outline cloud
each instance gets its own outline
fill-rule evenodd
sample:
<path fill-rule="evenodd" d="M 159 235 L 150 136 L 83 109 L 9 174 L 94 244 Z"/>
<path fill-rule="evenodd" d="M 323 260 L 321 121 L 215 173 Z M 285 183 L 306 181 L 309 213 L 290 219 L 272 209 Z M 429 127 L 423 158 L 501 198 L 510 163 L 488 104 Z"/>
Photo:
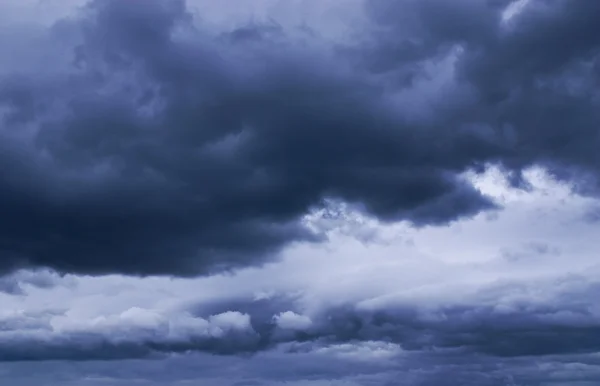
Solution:
<path fill-rule="evenodd" d="M 496 206 L 458 175 L 473 164 L 473 159 L 451 140 L 438 151 L 432 151 L 437 135 L 407 120 L 389 104 L 384 82 L 371 77 L 317 38 L 297 37 L 284 30 L 250 27 L 230 33 L 211 32 L 197 25 L 182 1 L 151 1 L 143 7 L 128 1 L 92 1 L 78 18 L 60 21 L 49 30 L 45 38 L 70 54 L 45 63 L 45 71 L 18 71 L 33 66 L 30 59 L 3 78 L 0 99 L 3 106 L 2 153 L 3 163 L 14 165 L 2 185 L 4 270 L 22 266 L 48 266 L 61 272 L 192 275 L 264 262 L 289 242 L 321 239 L 303 226 L 301 219 L 329 198 L 347 201 L 384 220 L 408 220 L 418 225 L 441 224 Z M 242 31 L 252 32 L 253 39 L 239 39 Z"/>
<path fill-rule="evenodd" d="M 162 274 L 188 276 L 264 263 L 293 241 L 322 241 L 323 234 L 309 230 L 301 219 L 333 200 L 347 203 L 383 221 L 407 221 L 417 226 L 440 225 L 498 206 L 462 177 L 464 172 L 500 165 L 520 184 L 523 169 L 539 164 L 587 194 L 596 194 L 596 128 L 598 120 L 597 69 L 593 60 L 598 53 L 596 4 L 529 1 L 506 23 L 504 14 L 508 1 L 460 1 L 450 7 L 445 1 L 365 2 L 364 39 L 334 43 L 316 34 L 298 31 L 286 25 L 254 23 L 231 31 L 202 25 L 193 8 L 181 0 L 153 0 L 141 7 L 136 2 L 91 1 L 79 13 L 23 40 L 22 48 L 31 45 L 35 53 L 2 58 L 7 64 L 0 83 L 2 113 L 0 161 L 11 166 L 1 185 L 2 270 L 43 266 L 65 272 L 92 274 L 119 273 L 143 275 Z"/>
<path fill-rule="evenodd" d="M 355 385 L 438 385 L 449 379 L 464 385 L 509 385 L 584 384 L 598 375 L 598 308 L 596 302 L 599 285 L 596 245 L 599 230 L 584 217 L 598 201 L 572 193 L 571 189 L 536 169 L 523 174 L 532 189 L 524 191 L 513 187 L 502 175 L 493 173 L 472 183 L 506 207 L 493 221 L 482 215 L 444 227 L 413 228 L 406 224 L 383 224 L 371 220 L 369 225 L 383 242 L 363 242 L 347 229 L 345 221 L 336 227 L 338 217 L 351 217 L 350 228 L 362 223 L 364 216 L 341 207 L 332 221 L 326 219 L 329 241 L 325 244 L 305 244 L 286 249 L 281 259 L 270 264 L 202 278 L 186 278 L 68 275 L 77 285 L 43 288 L 28 286 L 25 296 L 0 294 L 4 310 L 0 313 L 1 380 L 20 385 L 113 385 L 143 383 L 163 386 L 190 383 L 208 383 L 217 385 L 272 384 L 315 385 L 324 384 Z"/>
<path fill-rule="evenodd" d="M 244 355 L 277 350 L 290 353 L 353 349 L 365 343 L 392 347 L 391 355 L 419 355 L 438 350 L 449 355 L 478 355 L 501 358 L 520 358 L 534 356 L 591 354 L 600 349 L 600 341 L 594 338 L 600 330 L 600 310 L 594 303 L 600 284 L 592 278 L 595 271 L 588 269 L 588 276 L 571 274 L 527 279 L 498 280 L 485 284 L 463 288 L 446 285 L 426 291 L 405 291 L 353 299 L 351 293 L 340 299 L 329 299 L 323 294 L 317 306 L 308 306 L 309 293 L 297 298 L 248 299 L 238 295 L 237 300 L 202 304 L 191 309 L 171 306 L 124 307 L 110 310 L 98 299 L 92 313 L 78 306 L 63 310 L 9 311 L 0 316 L 0 361 L 79 360 L 150 358 L 176 353 L 201 352 L 222 355 Z M 388 351 L 375 351 L 373 355 L 384 355 Z M 356 356 L 368 359 L 364 353 Z"/>
<path fill-rule="evenodd" d="M 27 287 L 33 288 L 46 289 L 61 285 L 70 286 L 75 283 L 69 278 L 59 275 L 55 272 L 44 270 L 21 270 L 10 274 L 0 277 L 0 292 L 15 295 L 25 295 Z"/>
<path fill-rule="evenodd" d="M 298 331 L 307 330 L 311 326 L 312 322 L 310 318 L 306 316 L 297 314 L 291 311 L 286 311 L 274 316 L 274 321 L 278 327 L 283 329 L 300 330 Z"/>
<path fill-rule="evenodd" d="M 0 359 L 4 361 L 116 359 L 150 357 L 154 354 L 181 352 L 196 350 L 217 353 L 242 353 L 255 346 L 256 337 L 249 322 L 248 316 L 237 312 L 228 312 L 212 316 L 208 319 L 196 318 L 184 315 L 172 316 L 168 318 L 154 311 L 133 307 L 117 315 L 80 320 L 60 312 L 37 315 L 22 313 L 1 315 L 0 322 L 2 329 L 0 339 L 5 343 L 0 352 Z"/>

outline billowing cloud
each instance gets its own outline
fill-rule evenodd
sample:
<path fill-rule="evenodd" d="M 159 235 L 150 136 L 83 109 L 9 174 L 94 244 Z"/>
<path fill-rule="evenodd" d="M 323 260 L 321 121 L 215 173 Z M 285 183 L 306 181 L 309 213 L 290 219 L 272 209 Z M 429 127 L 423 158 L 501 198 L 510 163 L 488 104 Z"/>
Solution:
<path fill-rule="evenodd" d="M 283 25 L 256 23 L 231 31 L 210 28 L 181 0 L 157 0 L 144 3 L 112 1 L 92 1 L 77 14 L 21 42 L 32 47 L 36 54 L 7 58 L 0 89 L 2 112 L 2 163 L 10 166 L 2 181 L 2 266 L 7 270 L 22 266 L 46 266 L 65 272 L 191 275 L 263 262 L 291 241 L 321 239 L 303 225 L 302 218 L 329 199 L 343 200 L 383 220 L 407 220 L 417 225 L 441 224 L 497 206 L 461 177 L 462 173 L 498 163 L 518 176 L 523 167 L 540 163 L 562 178 L 571 178 L 584 192 L 595 192 L 594 179 L 586 178 L 596 171 L 597 75 L 596 4 L 531 1 L 507 23 L 502 17 L 507 2 L 459 1 L 451 7 L 442 1 L 365 2 L 364 39 L 336 43 Z M 560 35 L 559 49 L 551 44 Z"/>
<path fill-rule="evenodd" d="M 569 276 L 525 285 L 519 282 L 510 282 L 478 289 L 477 293 L 463 293 L 461 302 L 457 298 L 429 300 L 422 295 L 408 298 L 404 295 L 367 299 L 338 307 L 313 310 L 309 316 L 289 310 L 266 314 L 261 301 L 246 302 L 247 313 L 232 310 L 204 317 L 187 312 L 171 312 L 133 307 L 117 314 L 92 317 L 79 316 L 56 310 L 39 313 L 13 312 L 0 314 L 0 360 L 7 361 L 70 359 L 75 360 L 150 358 L 172 353 L 202 352 L 225 355 L 242 355 L 280 348 L 288 352 L 311 352 L 347 344 L 353 345 L 365 342 L 394 346 L 403 353 L 416 354 L 433 351 L 512 358 L 542 355 L 590 354 L 599 350 L 600 310 L 593 303 L 600 284 L 578 276 Z M 534 292 L 544 293 L 536 298 Z"/>
<path fill-rule="evenodd" d="M 22 313 L 1 315 L 3 348 L 0 352 L 0 359 L 4 361 L 46 360 L 64 359 L 75 360 L 114 359 L 149 357 L 156 354 L 197 350 L 216 353 L 242 353 L 247 350 L 254 350 L 258 338 L 252 329 L 248 316 L 237 312 L 228 312 L 212 316 L 208 319 L 194 318 L 183 315 L 168 318 L 155 312 L 133 307 L 115 316 L 101 317 L 81 321 L 57 311 L 41 315 Z"/>
<path fill-rule="evenodd" d="M 382 84 L 371 80 L 318 41 L 289 37 L 278 27 L 250 26 L 217 36 L 194 25 L 182 1 L 153 1 L 141 7 L 135 2 L 99 1 L 90 3 L 81 19 L 56 24 L 51 32 L 57 40 L 76 40 L 71 56 L 72 65 L 45 76 L 25 74 L 4 79 L 1 99 L 5 107 L 3 131 L 6 163 L 14 166 L 2 190 L 7 214 L 2 234 L 6 239 L 5 266 L 24 264 L 51 266 L 57 270 L 88 273 L 192 274 L 262 261 L 288 241 L 317 239 L 300 222 L 301 217 L 331 197 L 362 205 L 369 212 L 386 219 L 407 219 L 419 224 L 442 223 L 492 207 L 491 201 L 455 175 L 468 166 L 469 160 L 445 165 L 446 154 L 422 156 L 430 135 L 410 126 L 388 106 Z"/>

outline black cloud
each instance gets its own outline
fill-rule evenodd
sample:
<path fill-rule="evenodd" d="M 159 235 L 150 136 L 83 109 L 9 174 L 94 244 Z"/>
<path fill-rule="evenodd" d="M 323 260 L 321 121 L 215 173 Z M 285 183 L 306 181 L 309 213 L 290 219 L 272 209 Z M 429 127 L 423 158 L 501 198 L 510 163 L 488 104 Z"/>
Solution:
<path fill-rule="evenodd" d="M 0 221 L 1 269 L 8 270 L 23 266 L 47 266 L 62 272 L 191 275 L 263 262 L 291 241 L 320 239 L 301 224 L 301 217 L 329 197 L 348 201 L 383 220 L 407 220 L 417 225 L 442 224 L 496 206 L 459 176 L 462 171 L 498 164 L 517 174 L 531 164 L 543 164 L 562 177 L 575 178 L 587 192 L 595 192 L 594 182 L 580 179 L 597 171 L 598 66 L 593 63 L 598 50 L 597 28 L 598 7 L 594 2 L 534 1 L 505 28 L 500 18 L 505 2 L 458 1 L 451 9 L 444 1 L 367 2 L 372 22 L 368 39 L 349 47 L 329 47 L 313 35 L 294 38 L 281 27 L 249 27 L 230 33 L 215 34 L 198 27 L 183 1 L 153 0 L 140 5 L 132 1 L 92 1 L 77 19 L 60 22 L 49 31 L 58 46 L 74 42 L 71 67 L 32 73 L 11 73 L 0 79 L 0 104 L 3 108 L 0 159 L 5 170 L 0 181 Z M 439 59 L 460 46 L 453 83 L 435 101 L 415 103 L 415 117 L 393 104 L 394 93 L 403 92 L 413 101 L 422 99 L 414 83 L 425 77 L 425 64 Z"/>

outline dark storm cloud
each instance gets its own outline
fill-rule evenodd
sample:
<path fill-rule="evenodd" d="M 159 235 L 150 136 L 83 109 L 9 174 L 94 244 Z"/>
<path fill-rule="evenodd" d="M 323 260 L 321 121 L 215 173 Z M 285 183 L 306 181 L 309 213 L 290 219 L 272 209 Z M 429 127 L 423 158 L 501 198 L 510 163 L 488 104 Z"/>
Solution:
<path fill-rule="evenodd" d="M 533 164 L 545 166 L 558 177 L 570 181 L 583 193 L 597 194 L 596 175 L 599 165 L 597 152 L 600 97 L 597 91 L 600 78 L 599 56 L 600 52 L 600 27 L 596 21 L 600 13 L 598 2 L 530 0 L 522 11 L 509 21 L 502 22 L 500 2 L 464 0 L 450 3 L 436 0 L 402 2 L 372 1 L 370 9 L 376 20 L 384 27 L 381 38 L 374 41 L 371 61 L 379 63 L 379 69 L 393 79 L 410 72 L 413 80 L 423 68 L 411 62 L 406 66 L 407 57 L 422 61 L 432 56 L 442 55 L 459 46 L 462 51 L 456 63 L 457 78 L 459 86 L 454 95 L 464 99 L 445 107 L 445 112 L 434 119 L 445 128 L 437 133 L 454 137 L 462 130 L 471 130 L 486 146 L 473 146 L 467 149 L 468 157 L 485 162 L 493 162 L 507 167 L 515 184 L 522 185 L 521 169 Z M 405 35 L 408 39 L 394 38 Z M 405 15 L 399 20 L 397 14 Z"/>
<path fill-rule="evenodd" d="M 574 185 L 582 192 L 597 193 L 596 179 L 589 176 L 597 174 L 600 165 L 597 152 L 593 149 L 598 145 L 599 104 L 598 85 L 600 73 L 598 62 L 600 51 L 600 28 L 596 21 L 600 11 L 598 2 L 532 1 L 518 17 L 514 26 L 480 49 L 467 54 L 460 68 L 465 80 L 475 87 L 481 100 L 489 102 L 481 106 L 473 106 L 473 114 L 481 123 L 485 122 L 498 128 L 503 126 L 509 128 L 514 136 L 514 146 L 503 160 L 506 164 L 516 167 L 535 162 L 546 166 L 560 178 L 574 178 Z M 588 181 L 581 177 L 587 174 Z"/>
<path fill-rule="evenodd" d="M 513 20 L 503 22 L 503 11 L 509 1 L 483 1 L 463 0 L 448 2 L 442 0 L 402 1 L 373 0 L 367 2 L 367 11 L 375 23 L 369 40 L 355 51 L 370 70 L 381 75 L 385 81 L 408 89 L 431 74 L 425 72 L 426 64 L 434 58 L 444 57 L 460 46 L 455 65 L 456 71 L 454 89 L 440 91 L 446 98 L 436 104 L 429 117 L 418 123 L 420 130 L 429 130 L 432 134 L 428 149 L 446 157 L 436 160 L 460 168 L 466 165 L 477 167 L 487 163 L 496 163 L 506 167 L 509 179 L 522 188 L 528 187 L 521 175 L 522 169 L 533 164 L 545 166 L 557 176 L 571 181 L 583 193 L 598 193 L 595 176 L 600 165 L 597 154 L 600 95 L 597 90 L 600 83 L 600 26 L 597 22 L 600 6 L 597 2 L 581 2 L 531 0 Z M 416 87 L 414 96 L 419 97 Z"/>
<path fill-rule="evenodd" d="M 501 13 L 506 2 L 460 1 L 451 7 L 444 1 L 367 2 L 372 21 L 367 39 L 350 48 L 328 47 L 313 35 L 294 38 L 279 26 L 250 26 L 228 33 L 212 33 L 197 25 L 182 1 L 159 0 L 143 2 L 107 0 L 91 2 L 78 19 L 60 22 L 49 32 L 57 42 L 78 41 L 72 51 L 72 67 L 5 75 L 0 82 L 0 102 L 3 107 L 0 160 L 6 169 L 0 182 L 0 240 L 3 270 L 24 266 L 47 266 L 66 272 L 189 275 L 264 262 L 290 241 L 320 239 L 301 224 L 300 218 L 328 198 L 345 200 L 384 220 L 407 220 L 417 225 L 442 224 L 495 206 L 459 176 L 462 171 L 497 162 L 518 176 L 521 168 L 540 162 L 563 177 L 578 178 L 596 170 L 598 99 L 594 86 L 599 70 L 592 60 L 598 46 L 595 20 L 600 13 L 594 2 L 536 1 L 507 26 L 502 26 Z M 438 61 L 458 46 L 455 81 L 442 94 L 423 97 L 414 82 L 424 79 L 426 64 Z M 417 103 L 409 111 L 393 103 L 398 91 Z M 582 184 L 593 192 L 593 182 Z"/>

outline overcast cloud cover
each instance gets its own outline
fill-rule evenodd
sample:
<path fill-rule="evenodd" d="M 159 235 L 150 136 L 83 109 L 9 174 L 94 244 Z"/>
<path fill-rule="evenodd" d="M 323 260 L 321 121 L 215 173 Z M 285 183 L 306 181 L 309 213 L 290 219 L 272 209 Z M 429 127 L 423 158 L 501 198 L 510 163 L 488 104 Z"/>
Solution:
<path fill-rule="evenodd" d="M 597 385 L 600 381 L 600 227 L 600 2 L 590 0 L 315 0 L 13 0 L 0 3 L 0 384 L 21 386 L 216 385 L 378 386 L 383 385 Z"/>

